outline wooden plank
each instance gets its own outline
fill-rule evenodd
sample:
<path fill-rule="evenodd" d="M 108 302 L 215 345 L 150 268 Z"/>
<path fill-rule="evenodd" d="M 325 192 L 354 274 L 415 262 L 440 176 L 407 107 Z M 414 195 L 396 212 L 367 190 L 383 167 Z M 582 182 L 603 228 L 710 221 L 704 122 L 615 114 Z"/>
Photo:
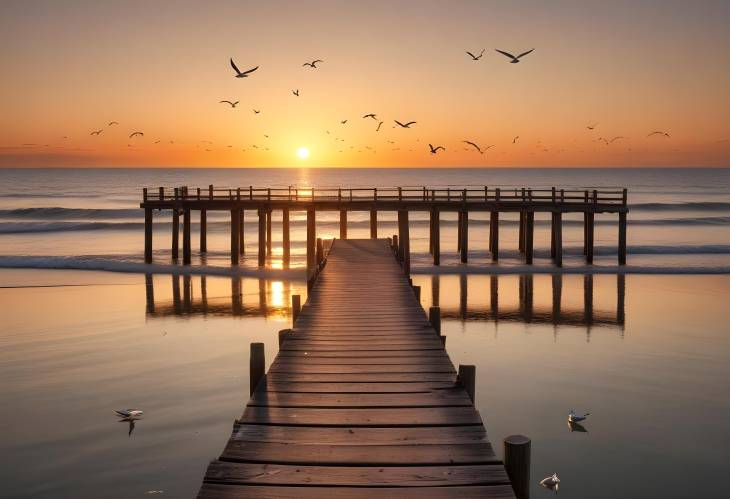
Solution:
<path fill-rule="evenodd" d="M 248 404 L 250 406 L 286 407 L 296 408 L 301 407 L 332 408 L 373 408 L 420 407 L 471 406 L 472 402 L 462 390 L 452 389 L 418 393 L 376 394 L 367 394 L 363 393 L 351 394 L 336 393 L 324 394 L 279 392 L 256 390 Z"/>
<path fill-rule="evenodd" d="M 302 373 L 267 373 L 266 379 L 276 382 L 306 382 L 329 383 L 357 383 L 361 382 L 376 383 L 442 382 L 452 384 L 456 382 L 456 377 L 454 373 L 371 373 L 349 374 L 317 373 L 312 373 L 308 374 Z"/>
<path fill-rule="evenodd" d="M 300 363 L 281 363 L 277 361 L 269 368 L 269 373 L 308 374 L 343 374 L 392 373 L 455 373 L 454 365 L 446 364 L 431 364 L 379 365 L 362 364 L 354 365 L 335 365 L 331 364 L 315 365 L 304 365 Z"/>
<path fill-rule="evenodd" d="M 236 499 L 245 498 L 268 499 L 321 499 L 325 497 L 335 497 L 339 499 L 372 499 L 375 495 L 381 499 L 515 499 L 510 485 L 443 487 L 380 487 L 376 489 L 365 487 L 293 487 L 225 485 L 205 483 L 199 492 L 198 499 Z"/>
<path fill-rule="evenodd" d="M 454 381 L 442 382 L 406 382 L 402 383 L 392 382 L 383 383 L 363 382 L 337 382 L 339 383 L 275 381 L 270 377 L 266 377 L 265 382 L 266 389 L 271 392 L 314 393 L 423 393 L 441 389 L 448 389 L 454 386 Z"/>
<path fill-rule="evenodd" d="M 289 410 L 285 408 L 246 406 L 240 422 L 252 424 L 269 424 L 292 425 L 321 426 L 444 426 L 477 425 L 483 423 L 478 413 L 472 406 L 461 407 L 414 408 L 407 410 L 402 410 L 387 408 L 342 409 L 301 408 L 296 410 Z"/>

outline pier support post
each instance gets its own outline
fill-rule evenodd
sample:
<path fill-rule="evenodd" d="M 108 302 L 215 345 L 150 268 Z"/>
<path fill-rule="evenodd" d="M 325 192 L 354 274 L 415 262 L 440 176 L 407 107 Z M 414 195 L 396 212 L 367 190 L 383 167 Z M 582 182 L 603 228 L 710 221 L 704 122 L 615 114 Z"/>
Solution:
<path fill-rule="evenodd" d="M 460 257 L 462 263 L 466 263 L 468 259 L 468 211 L 461 211 L 461 226 L 460 237 L 461 235 L 460 250 L 461 254 Z"/>
<path fill-rule="evenodd" d="M 440 277 L 436 274 L 431 275 L 431 292 L 432 306 L 440 306 Z"/>
<path fill-rule="evenodd" d="M 144 247 L 145 263 L 152 263 L 153 234 L 153 216 L 152 209 L 148 208 L 145 208 L 145 238 Z"/>
<path fill-rule="evenodd" d="M 258 266 L 262 268 L 265 264 L 266 252 L 266 214 L 263 209 L 259 209 L 258 212 Z"/>
<path fill-rule="evenodd" d="M 296 323 L 301 311 L 301 296 L 297 294 L 298 295 L 292 295 L 291 300 L 292 298 L 292 326 Z"/>
<path fill-rule="evenodd" d="M 377 220 L 377 210 L 371 210 L 370 213 L 370 238 L 373 239 L 377 239 L 378 235 Z"/>
<path fill-rule="evenodd" d="M 282 239 L 283 261 L 287 265 L 290 261 L 290 216 L 288 207 L 282 210 Z"/>
<path fill-rule="evenodd" d="M 177 207 L 174 207 L 172 213 L 172 257 L 173 261 L 177 261 L 179 257 L 179 211 Z"/>
<path fill-rule="evenodd" d="M 512 435 L 505 438 L 503 442 L 503 449 L 504 465 L 512 486 L 514 492 L 517 499 L 529 499 L 530 481 L 530 464 L 531 442 L 528 437 L 521 435 Z"/>
<path fill-rule="evenodd" d="M 401 259 L 403 270 L 406 276 L 410 275 L 410 253 L 409 230 L 409 212 L 406 210 L 399 211 L 400 227 L 400 231 L 399 238 Z"/>
<path fill-rule="evenodd" d="M 627 215 L 625 212 L 619 213 L 618 240 L 618 265 L 626 265 L 626 243 L 627 221 Z"/>
<path fill-rule="evenodd" d="M 499 255 L 499 211 L 491 211 L 490 214 L 490 250 L 492 257 L 492 261 L 494 262 L 498 261 Z"/>
<path fill-rule="evenodd" d="M 419 304 L 420 304 L 421 300 L 421 286 L 416 286 L 413 286 L 414 293 Z"/>
<path fill-rule="evenodd" d="M 183 265 L 191 265 L 191 213 L 190 209 L 186 208 L 183 212 Z"/>
<path fill-rule="evenodd" d="M 239 215 L 239 254 L 244 256 L 245 252 L 245 241 L 244 237 L 245 221 L 244 219 L 245 215 L 245 210 L 241 209 Z"/>
<path fill-rule="evenodd" d="M 201 253 L 207 253 L 207 211 L 204 209 L 200 209 L 200 238 L 199 245 Z"/>
<path fill-rule="evenodd" d="M 264 343 L 255 342 L 250 344 L 250 395 L 253 394 L 260 381 L 264 378 L 265 372 L 265 354 Z"/>
<path fill-rule="evenodd" d="M 146 305 L 146 314 L 154 314 L 155 310 L 154 290 L 153 275 L 148 273 L 145 276 Z"/>
<path fill-rule="evenodd" d="M 552 289 L 552 319 L 554 324 L 558 324 L 560 320 L 561 309 L 562 303 L 562 274 L 553 274 L 551 279 Z"/>
<path fill-rule="evenodd" d="M 319 266 L 323 263 L 324 259 L 323 244 L 323 242 L 321 238 L 316 238 L 316 265 Z"/>
<path fill-rule="evenodd" d="M 461 248 L 462 240 L 463 218 L 462 220 L 463 215 L 461 211 L 457 211 L 457 252 L 461 252 Z"/>
<path fill-rule="evenodd" d="M 432 242 L 433 264 L 437 266 L 440 265 L 440 214 L 439 210 L 435 209 L 432 212 L 433 219 L 432 224 Z"/>
<path fill-rule="evenodd" d="M 439 306 L 431 306 L 429 309 L 429 321 L 434 329 L 439 336 L 441 332 L 441 314 Z"/>
<path fill-rule="evenodd" d="M 311 209 L 307 211 L 307 277 L 308 279 L 310 270 L 314 268 L 316 264 L 316 228 L 315 211 Z"/>
<path fill-rule="evenodd" d="M 339 215 L 340 235 L 340 239 L 347 240 L 347 210 L 340 210 Z"/>
<path fill-rule="evenodd" d="M 616 319 L 617 323 L 623 326 L 625 322 L 625 274 L 617 274 L 617 298 L 616 315 Z"/>
<path fill-rule="evenodd" d="M 524 214 L 525 219 L 524 224 L 524 242 L 525 262 L 528 264 L 532 264 L 533 260 L 533 254 L 534 226 L 534 212 L 529 211 Z"/>
<path fill-rule="evenodd" d="M 593 323 L 593 293 L 594 289 L 593 282 L 593 274 L 584 274 L 584 317 L 585 323 L 589 325 Z"/>
<path fill-rule="evenodd" d="M 518 244 L 518 248 L 520 253 L 524 253 L 525 245 L 525 215 L 526 215 L 524 211 L 519 211 L 519 227 Z"/>
<path fill-rule="evenodd" d="M 232 209 L 230 213 L 231 213 L 231 221 L 230 236 L 231 234 L 230 248 L 231 252 L 230 253 L 231 263 L 236 266 L 239 262 L 239 238 L 240 236 L 239 231 L 240 225 L 239 221 L 240 211 L 237 209 Z"/>
<path fill-rule="evenodd" d="M 288 336 L 288 335 L 292 333 L 292 329 L 283 329 L 278 331 L 278 344 L 280 350 L 282 346 Z"/>
<path fill-rule="evenodd" d="M 553 235 L 554 262 L 557 267 L 562 267 L 563 253 L 562 230 L 562 212 L 553 213 L 553 227 L 552 231 Z"/>
<path fill-rule="evenodd" d="M 266 210 L 266 255 L 271 257 L 272 251 L 272 211 L 270 208 Z"/>
<path fill-rule="evenodd" d="M 458 368 L 458 374 L 457 378 L 458 384 L 462 386 L 465 390 L 469 396 L 473 404 L 475 400 L 475 375 L 476 369 L 474 365 L 464 365 L 460 364 Z"/>
<path fill-rule="evenodd" d="M 498 318 L 499 300 L 499 283 L 497 274 L 490 276 L 490 310 L 492 319 L 496 322 Z"/>
<path fill-rule="evenodd" d="M 594 249 L 594 218 L 595 216 L 593 212 L 586 212 L 585 215 L 585 245 L 584 243 L 585 251 L 586 261 L 589 265 L 593 263 Z"/>

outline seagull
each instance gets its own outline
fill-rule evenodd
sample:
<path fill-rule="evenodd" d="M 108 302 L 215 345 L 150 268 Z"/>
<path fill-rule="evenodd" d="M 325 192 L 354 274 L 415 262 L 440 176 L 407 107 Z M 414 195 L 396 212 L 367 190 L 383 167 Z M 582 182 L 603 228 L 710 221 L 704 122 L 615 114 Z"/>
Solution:
<path fill-rule="evenodd" d="M 371 118 L 377 121 L 377 118 L 375 114 L 373 113 L 368 113 L 370 114 L 363 115 L 362 118 Z"/>
<path fill-rule="evenodd" d="M 116 121 L 112 121 L 108 123 L 108 126 L 118 125 L 120 124 Z"/>
<path fill-rule="evenodd" d="M 143 411 L 142 410 L 132 409 L 123 409 L 121 410 L 115 410 L 114 412 L 120 417 L 128 418 L 133 417 L 138 417 L 143 415 Z"/>
<path fill-rule="evenodd" d="M 230 60 L 230 64 L 232 67 L 236 72 L 235 78 L 244 78 L 249 76 L 249 74 L 255 71 L 260 67 L 258 66 L 243 72 L 240 71 L 234 62 L 232 58 Z"/>
<path fill-rule="evenodd" d="M 316 64 L 320 62 L 324 62 L 325 61 L 321 60 L 318 59 L 311 62 L 307 62 L 303 64 L 303 68 L 305 66 L 309 66 L 314 69 L 318 68 L 317 67 Z"/>
<path fill-rule="evenodd" d="M 394 120 L 395 123 L 399 126 L 403 128 L 410 128 L 410 125 L 415 124 L 417 123 L 414 121 L 410 121 L 404 124 L 397 120 Z"/>
<path fill-rule="evenodd" d="M 671 136 L 666 132 L 660 131 L 654 131 L 647 135 L 647 137 L 650 137 L 654 135 L 662 135 L 668 138 Z"/>
<path fill-rule="evenodd" d="M 515 56 L 505 51 L 500 50 L 498 49 L 494 49 L 498 52 L 510 58 L 511 58 L 511 63 L 518 63 L 520 58 L 530 53 L 534 50 L 534 48 L 530 50 Z"/>
<path fill-rule="evenodd" d="M 136 131 L 129 135 L 129 137 L 130 139 L 137 135 L 144 137 L 144 133 L 139 131 Z"/>
<path fill-rule="evenodd" d="M 101 129 L 99 130 L 93 131 L 89 134 L 92 135 L 97 135 L 97 136 L 101 134 L 103 131 L 103 129 Z"/>
<path fill-rule="evenodd" d="M 345 120 L 343 120 L 340 122 L 343 126 L 344 125 L 346 124 L 348 120 L 346 118 Z"/>
<path fill-rule="evenodd" d="M 477 56 L 476 56 L 472 53 L 470 51 L 466 51 L 467 54 L 475 61 L 479 60 L 483 55 L 485 51 L 485 49 L 482 49 L 481 53 Z"/>
<path fill-rule="evenodd" d="M 571 422 L 569 419 L 567 423 L 570 432 L 578 432 L 587 433 L 588 431 L 584 426 L 577 422 Z"/>
<path fill-rule="evenodd" d="M 539 482 L 540 486 L 554 490 L 557 492 L 559 486 L 560 480 L 556 473 L 552 474 L 552 475 L 545 478 Z"/>
<path fill-rule="evenodd" d="M 258 114 L 262 111 L 255 109 L 253 109 L 253 112 L 256 114 Z"/>
<path fill-rule="evenodd" d="M 622 136 L 617 136 L 615 137 L 614 137 L 608 142 L 612 143 L 617 140 L 624 139 L 626 138 Z"/>
<path fill-rule="evenodd" d="M 222 100 L 218 102 L 221 103 L 225 103 L 229 104 L 232 108 L 234 108 L 238 105 L 239 101 L 231 102 L 233 101 L 226 100 Z"/>
<path fill-rule="evenodd" d="M 380 121 L 376 129 L 376 132 L 379 131 L 383 123 L 383 121 Z"/>
<path fill-rule="evenodd" d="M 157 144 L 161 142 L 162 141 L 158 140 L 153 143 L 156 144 Z"/>
<path fill-rule="evenodd" d="M 595 128 L 598 124 L 599 123 L 594 123 L 596 124 L 586 126 L 587 129 L 590 130 L 594 130 Z"/>
<path fill-rule="evenodd" d="M 519 138 L 519 134 L 517 137 L 516 135 L 513 139 L 512 143 L 515 144 Z"/>
<path fill-rule="evenodd" d="M 572 409 L 571 409 L 568 416 L 568 421 L 573 422 L 581 422 L 585 420 L 590 414 L 591 413 L 586 413 L 583 415 L 576 414 L 574 410 Z"/>
<path fill-rule="evenodd" d="M 438 146 L 434 148 L 434 146 L 433 145 L 429 143 L 429 146 L 431 154 L 435 154 L 439 151 L 437 150 L 444 150 L 445 152 L 445 148 L 442 146 Z"/>
<path fill-rule="evenodd" d="M 292 90 L 292 93 L 296 96 L 298 97 L 299 95 L 299 89 L 295 89 L 297 90 Z"/>
<path fill-rule="evenodd" d="M 472 146 L 481 154 L 483 154 L 483 152 L 479 146 L 475 143 L 470 141 L 464 140 L 462 142 Z"/>

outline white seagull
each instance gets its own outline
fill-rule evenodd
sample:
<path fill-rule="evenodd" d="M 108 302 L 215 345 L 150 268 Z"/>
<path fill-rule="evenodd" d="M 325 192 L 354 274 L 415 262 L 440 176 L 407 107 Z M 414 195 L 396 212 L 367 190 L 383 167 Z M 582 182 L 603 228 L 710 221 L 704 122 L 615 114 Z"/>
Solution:
<path fill-rule="evenodd" d="M 539 483 L 540 486 L 551 489 L 557 491 L 559 487 L 560 480 L 557 474 L 555 473 L 543 479 Z"/>
<path fill-rule="evenodd" d="M 590 413 L 585 413 L 584 415 L 580 415 L 576 413 L 573 409 L 571 409 L 568 416 L 568 421 L 571 422 L 581 422 L 587 419 L 588 418 L 586 417 L 590 415 Z"/>
<path fill-rule="evenodd" d="M 143 411 L 142 410 L 132 409 L 123 409 L 121 410 L 115 410 L 115 413 L 120 417 L 127 418 L 131 418 L 138 417 L 143 415 Z"/>

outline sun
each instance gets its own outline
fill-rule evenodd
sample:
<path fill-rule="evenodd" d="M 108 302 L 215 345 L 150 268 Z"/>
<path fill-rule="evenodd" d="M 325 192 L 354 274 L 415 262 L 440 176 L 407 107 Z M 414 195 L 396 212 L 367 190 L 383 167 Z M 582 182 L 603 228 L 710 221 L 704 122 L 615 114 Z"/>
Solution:
<path fill-rule="evenodd" d="M 305 147 L 301 147 L 297 149 L 297 156 L 301 159 L 306 159 L 309 157 L 310 153 L 309 149 Z"/>

